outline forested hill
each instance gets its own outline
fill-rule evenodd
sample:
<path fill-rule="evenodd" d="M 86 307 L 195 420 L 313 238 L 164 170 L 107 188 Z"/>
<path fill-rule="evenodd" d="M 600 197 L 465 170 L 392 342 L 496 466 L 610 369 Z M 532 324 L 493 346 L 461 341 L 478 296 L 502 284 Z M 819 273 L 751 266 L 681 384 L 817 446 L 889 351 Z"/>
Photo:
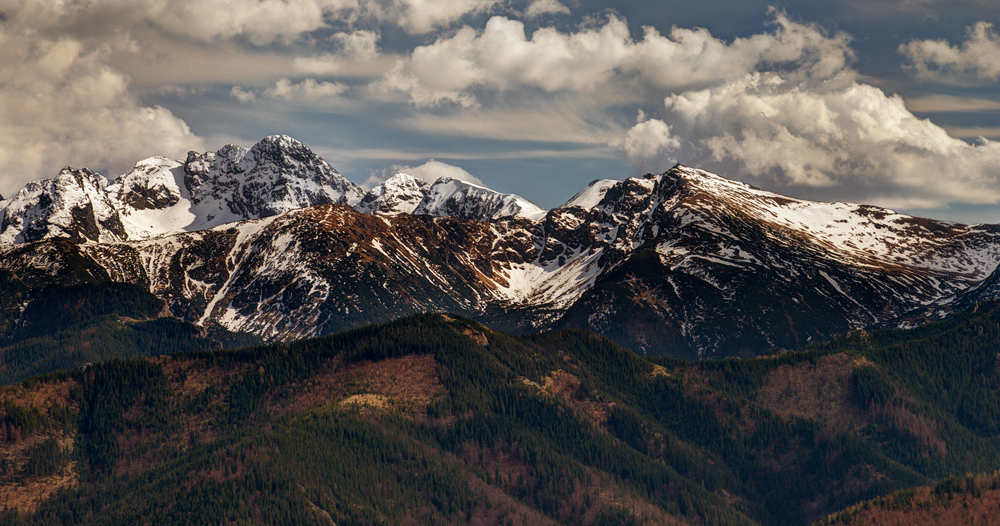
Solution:
<path fill-rule="evenodd" d="M 10 384 L 32 376 L 118 358 L 158 355 L 197 350 L 248 345 L 261 342 L 259 338 L 230 332 L 217 326 L 200 327 L 171 316 L 165 302 L 139 286 L 108 281 L 98 268 L 86 266 L 77 261 L 60 274 L 37 276 L 0 271 L 0 384 Z"/>
<path fill-rule="evenodd" d="M 759 358 L 696 362 L 643 358 L 590 333 L 566 330 L 513 338 L 459 317 L 429 313 L 318 339 L 232 351 L 197 352 L 105 362 L 25 381 L 0 392 L 0 501 L 5 502 L 4 524 L 690 524 L 805 525 L 863 501 L 959 474 L 1000 470 L 1000 415 L 994 401 L 999 379 L 1000 307 L 991 302 L 948 321 L 909 331 L 856 333 L 805 352 Z"/>

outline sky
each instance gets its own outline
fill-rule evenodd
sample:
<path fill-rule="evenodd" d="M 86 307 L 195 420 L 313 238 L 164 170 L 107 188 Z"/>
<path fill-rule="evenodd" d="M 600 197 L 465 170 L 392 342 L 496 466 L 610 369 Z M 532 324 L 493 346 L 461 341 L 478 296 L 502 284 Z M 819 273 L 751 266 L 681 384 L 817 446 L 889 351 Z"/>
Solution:
<path fill-rule="evenodd" d="M 560 205 L 591 181 L 663 172 L 678 162 L 798 198 L 875 204 L 915 215 L 972 223 L 1000 223 L 1000 2 L 993 0 L 787 0 L 782 2 L 713 0 L 592 2 L 588 0 L 0 0 L 0 194 L 9 197 L 29 181 L 53 177 L 63 166 L 88 167 L 113 179 L 153 154 L 183 160 L 189 151 L 214 151 L 231 142 L 248 147 L 269 134 L 288 134 L 305 143 L 351 180 L 367 188 L 402 170 L 429 179 L 448 174 L 520 195 L 548 209 Z"/>

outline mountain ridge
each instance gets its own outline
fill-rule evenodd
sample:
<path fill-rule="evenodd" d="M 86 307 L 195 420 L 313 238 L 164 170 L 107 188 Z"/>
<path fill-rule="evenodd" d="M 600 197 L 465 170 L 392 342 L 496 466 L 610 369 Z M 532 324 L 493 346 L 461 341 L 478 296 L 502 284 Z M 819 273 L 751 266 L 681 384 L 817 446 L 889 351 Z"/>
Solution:
<path fill-rule="evenodd" d="M 77 256 L 102 269 L 112 280 L 139 284 L 160 297 L 179 318 L 280 341 L 319 335 L 426 311 L 449 310 L 517 332 L 556 327 L 584 328 L 600 332 L 637 351 L 688 356 L 754 355 L 775 347 L 798 348 L 812 341 L 874 325 L 914 323 L 904 317 L 920 309 L 936 309 L 923 320 L 945 317 L 970 293 L 995 290 L 985 285 L 1000 261 L 1000 225 L 966 225 L 913 217 L 869 205 L 805 201 L 764 191 L 711 173 L 678 165 L 663 173 L 618 181 L 596 180 L 562 206 L 545 212 L 513 194 L 504 194 L 447 177 L 430 184 L 400 173 L 362 196 L 350 186 L 326 187 L 316 181 L 347 181 L 300 142 L 275 135 L 248 149 L 231 146 L 210 154 L 191 153 L 185 163 L 150 157 L 114 183 L 86 170 L 61 172 L 58 180 L 77 204 L 90 196 L 114 196 L 101 205 L 42 213 L 43 191 L 23 192 L 3 203 L 5 229 L 37 244 L 54 235 L 79 244 Z M 17 235 L 8 235 L 0 247 L 9 270 L 46 269 L 45 250 L 15 250 Z M 258 215 L 189 232 L 168 232 L 173 228 Z M 135 230 L 160 214 L 135 240 L 116 231 Z M 128 213 L 113 214 L 114 202 L 128 204 Z"/>

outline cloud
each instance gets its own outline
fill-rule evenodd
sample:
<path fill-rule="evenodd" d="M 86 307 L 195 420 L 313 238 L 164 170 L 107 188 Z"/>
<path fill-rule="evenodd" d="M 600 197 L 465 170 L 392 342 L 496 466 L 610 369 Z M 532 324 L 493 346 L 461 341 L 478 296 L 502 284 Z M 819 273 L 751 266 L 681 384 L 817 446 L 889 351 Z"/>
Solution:
<path fill-rule="evenodd" d="M 24 0 L 3 11 L 16 22 L 30 27 L 98 34 L 141 24 L 145 24 L 173 34 L 203 42 L 213 42 L 234 38 L 242 38 L 254 45 L 261 46 L 281 41 L 286 42 L 296 40 L 303 34 L 327 27 L 326 18 L 357 10 L 359 6 L 355 0 L 299 0 L 292 2 L 284 0 L 92 0 L 85 2 L 53 2 L 45 0 Z"/>
<path fill-rule="evenodd" d="M 186 123 L 163 107 L 143 105 L 130 91 L 128 77 L 107 64 L 108 47 L 93 48 L 81 41 L 68 37 L 48 38 L 32 31 L 17 31 L 0 24 L 0 78 L 4 79 L 0 107 L 0 179 L 3 183 L 2 194 L 8 195 L 30 180 L 53 177 L 63 165 L 84 166 L 116 174 L 127 172 L 137 160 L 153 155 L 183 158 L 188 150 L 203 148 L 203 140 L 192 132 Z"/>
<path fill-rule="evenodd" d="M 258 99 L 255 93 L 251 91 L 247 91 L 243 90 L 241 86 L 233 86 L 230 93 L 230 96 L 237 99 L 240 103 L 249 103 L 254 102 Z"/>
<path fill-rule="evenodd" d="M 960 80 L 955 78 L 973 76 L 981 80 L 995 80 L 1000 78 L 1000 37 L 993 29 L 993 25 L 986 22 L 979 22 L 968 28 L 966 41 L 954 46 L 943 40 L 913 40 L 899 47 L 899 51 L 911 63 L 911 67 L 916 71 L 917 78 L 923 80 Z"/>
<path fill-rule="evenodd" d="M 459 167 L 431 159 L 421 165 L 417 166 L 403 166 L 399 165 L 393 166 L 393 173 L 406 173 L 416 178 L 431 183 L 442 177 L 447 177 L 472 183 L 477 185 L 484 186 L 482 181 L 467 171 Z"/>
<path fill-rule="evenodd" d="M 379 20 L 392 22 L 411 34 L 426 34 L 437 28 L 447 26 L 469 14 L 485 12 L 501 2 L 497 0 L 393 0 L 386 2 L 375 0 L 368 0 L 364 5 L 365 9 L 373 13 Z"/>
<path fill-rule="evenodd" d="M 595 101 L 570 98 L 549 97 L 532 100 L 522 99 L 516 107 L 473 108 L 444 113 L 420 112 L 396 119 L 400 126 L 421 133 L 448 137 L 475 138 L 515 142 L 558 143 L 571 143 L 603 146 L 625 132 L 625 128 L 612 117 L 591 111 Z"/>
<path fill-rule="evenodd" d="M 286 78 L 278 81 L 273 88 L 270 88 L 264 92 L 269 97 L 284 100 L 302 100 L 311 101 L 325 99 L 332 99 L 337 98 L 349 88 L 343 83 L 325 82 L 318 82 L 313 79 L 306 79 L 298 83 L 294 83 Z"/>
<path fill-rule="evenodd" d="M 1000 139 L 1000 127 L 958 127 L 949 126 L 944 127 L 951 136 L 963 139 L 976 139 L 981 138 Z"/>
<path fill-rule="evenodd" d="M 544 15 L 559 14 L 568 14 L 571 12 L 569 8 L 557 0 L 533 0 L 526 10 L 524 15 L 529 18 L 532 18 Z"/>
<path fill-rule="evenodd" d="M 462 168 L 442 162 L 431 159 L 419 166 L 393 165 L 389 170 L 379 170 L 371 171 L 368 178 L 361 186 L 366 189 L 370 189 L 385 181 L 394 175 L 401 173 L 405 173 L 431 184 L 440 178 L 447 177 L 464 181 L 481 186 L 485 186 L 481 180 Z"/>
<path fill-rule="evenodd" d="M 240 86 L 233 86 L 229 95 L 244 104 L 257 102 L 259 100 L 269 100 L 319 105 L 326 108 L 345 107 L 347 102 L 342 95 L 350 88 L 345 84 L 335 82 L 319 81 L 308 78 L 296 83 L 287 78 L 277 80 L 273 86 L 259 91 L 245 90 Z"/>
<path fill-rule="evenodd" d="M 242 36 L 254 45 L 266 45 L 278 41 L 291 41 L 297 39 L 300 35 L 326 27 L 325 17 L 355 7 L 355 3 L 349 0 L 301 0 L 293 2 L 282 0 L 197 0 L 182 2 L 150 2 L 154 5 L 163 5 L 162 13 L 154 8 L 150 10 L 150 23 L 175 33 L 204 41 L 211 41 Z"/>
<path fill-rule="evenodd" d="M 906 99 L 906 106 L 912 111 L 922 113 L 975 113 L 989 111 L 1000 111 L 1000 101 L 984 99 L 936 94 Z"/>
<path fill-rule="evenodd" d="M 714 38 L 707 30 L 674 28 L 665 36 L 648 26 L 641 41 L 633 41 L 625 20 L 612 16 L 600 25 L 585 27 L 574 33 L 563 33 L 552 27 L 540 27 L 529 37 L 522 22 L 499 16 L 491 18 L 481 32 L 466 26 L 451 36 L 417 48 L 385 77 L 384 87 L 406 93 L 416 106 L 427 106 L 449 103 L 471 108 L 480 103 L 473 90 L 480 88 L 500 91 L 521 88 L 534 88 L 548 93 L 565 92 L 591 93 L 610 90 L 628 91 L 637 85 L 674 92 L 709 86 L 736 79 L 760 68 L 782 71 L 795 80 L 819 82 L 846 71 L 853 58 L 848 36 L 841 33 L 830 36 L 815 26 L 792 22 L 784 14 L 774 12 L 775 31 L 727 42 Z"/>
<path fill-rule="evenodd" d="M 293 62 L 294 69 L 303 74 L 319 76 L 346 76 L 369 77 L 381 75 L 389 71 L 397 60 L 396 56 L 383 54 L 378 45 L 380 33 L 369 30 L 359 30 L 351 32 L 338 32 L 329 39 L 339 47 L 335 52 L 323 53 L 306 57 L 296 57 Z"/>
<path fill-rule="evenodd" d="M 320 30 L 329 30 L 332 22 L 353 27 L 360 22 L 394 24 L 411 34 L 423 34 L 451 24 L 470 14 L 485 12 L 497 5 L 499 0 L 173 0 L 88 0 L 84 2 L 39 0 L 1 0 L 0 7 L 7 24 L 81 37 L 85 35 L 90 37 L 130 31 L 145 27 L 201 43 L 216 44 L 230 40 L 240 40 L 258 47 L 298 42 Z M 371 36 L 361 31 L 337 34 L 334 38 L 347 38 L 341 44 L 349 54 Z"/>
<path fill-rule="evenodd" d="M 669 146 L 666 156 L 690 164 L 751 180 L 757 184 L 796 195 L 812 193 L 823 198 L 870 202 L 886 206 L 928 208 L 955 203 L 994 203 L 1000 200 L 1000 143 L 984 140 L 972 145 L 948 135 L 944 129 L 909 112 L 900 96 L 888 96 L 873 86 L 853 82 L 822 88 L 791 83 L 774 73 L 754 73 L 717 87 L 666 97 L 664 126 L 641 123 L 628 132 L 636 144 L 664 144 Z M 668 138 L 676 138 L 678 142 L 671 145 Z"/>
<path fill-rule="evenodd" d="M 671 135 L 670 128 L 665 122 L 657 119 L 649 119 L 638 123 L 627 132 L 620 146 L 623 151 L 632 164 L 636 166 L 645 165 L 644 170 L 656 170 L 656 164 L 663 164 L 663 157 L 680 148 L 680 143 L 679 139 Z"/>

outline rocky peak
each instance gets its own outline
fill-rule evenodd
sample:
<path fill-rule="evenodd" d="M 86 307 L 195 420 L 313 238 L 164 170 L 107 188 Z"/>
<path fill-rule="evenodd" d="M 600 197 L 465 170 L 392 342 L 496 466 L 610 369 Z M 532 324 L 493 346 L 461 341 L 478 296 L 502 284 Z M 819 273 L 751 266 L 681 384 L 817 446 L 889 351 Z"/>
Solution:
<path fill-rule="evenodd" d="M 156 210 L 174 206 L 178 203 L 186 189 L 182 190 L 183 178 L 176 177 L 176 172 L 183 166 L 180 162 L 160 157 L 151 157 L 138 162 L 131 172 L 124 175 L 107 187 L 109 193 L 121 203 L 127 207 L 136 210 Z"/>
<path fill-rule="evenodd" d="M 140 239 L 176 232 L 200 230 L 235 221 L 268 217 L 295 209 L 324 204 L 354 204 L 361 199 L 362 191 L 300 142 L 286 136 L 269 136 L 249 149 L 230 144 L 214 152 L 190 152 L 183 163 L 156 156 L 140 161 L 132 171 L 109 183 L 104 177 L 87 169 L 65 168 L 54 178 L 29 184 L 12 198 L 1 202 L 0 242 L 21 243 L 51 237 L 64 237 L 76 242 Z"/>
<path fill-rule="evenodd" d="M 519 217 L 538 222 L 545 217 L 546 211 L 516 194 L 505 194 L 465 181 L 442 176 L 427 191 L 426 196 L 412 212 L 416 215 L 430 215 L 436 217 L 448 216 L 460 219 L 471 219 L 487 221 L 510 217 Z"/>
<path fill-rule="evenodd" d="M 412 213 L 424 198 L 431 185 L 408 174 L 399 173 L 372 189 L 354 206 L 357 211 L 368 214 L 387 214 Z"/>
<path fill-rule="evenodd" d="M 249 149 L 230 144 L 214 153 L 189 153 L 185 166 L 185 183 L 191 193 L 191 200 L 195 205 L 219 203 L 218 212 L 212 214 L 214 218 L 243 219 L 267 217 L 294 209 L 323 204 L 355 204 L 361 199 L 362 193 L 359 187 L 342 176 L 321 158 L 298 141 L 286 136 L 268 136 Z"/>
<path fill-rule="evenodd" d="M 273 135 L 264 138 L 249 149 L 248 154 L 253 163 L 269 162 L 287 169 L 293 170 L 299 165 L 306 165 L 310 167 L 323 167 L 318 172 L 327 172 L 338 173 L 334 169 L 302 143 L 297 140 L 286 135 Z"/>
<path fill-rule="evenodd" d="M 55 178 L 29 183 L 6 202 L 0 227 L 0 240 L 9 243 L 24 243 L 48 237 L 62 237 L 78 243 L 121 240 L 127 237 L 114 205 L 105 191 L 108 182 L 106 178 L 86 168 L 75 170 L 70 167 L 64 167 Z"/>

